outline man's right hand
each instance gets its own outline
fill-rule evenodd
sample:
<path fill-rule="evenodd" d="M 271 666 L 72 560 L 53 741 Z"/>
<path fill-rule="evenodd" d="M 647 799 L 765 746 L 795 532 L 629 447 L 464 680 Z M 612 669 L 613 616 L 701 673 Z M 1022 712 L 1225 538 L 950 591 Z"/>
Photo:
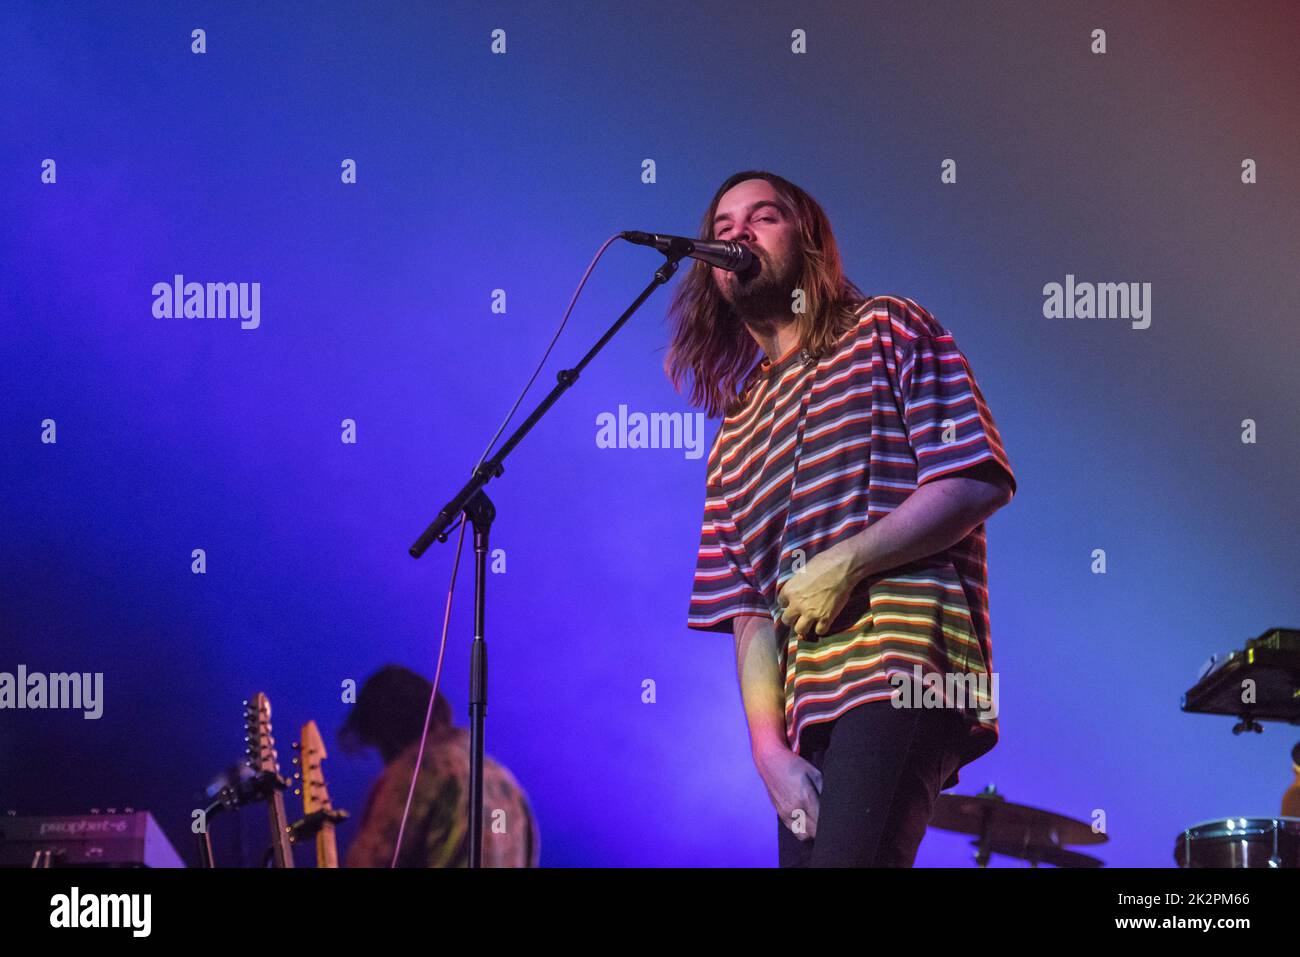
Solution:
<path fill-rule="evenodd" d="M 784 683 L 775 626 L 772 619 L 759 615 L 741 615 L 733 620 L 738 674 L 755 763 L 782 823 L 801 841 L 815 837 L 822 777 L 816 767 L 790 750 L 787 739 L 785 717 Z"/>
<path fill-rule="evenodd" d="M 755 755 L 756 767 L 768 791 L 769 797 L 783 824 L 801 841 L 815 838 L 822 778 L 817 768 L 782 744 L 769 747 Z"/>

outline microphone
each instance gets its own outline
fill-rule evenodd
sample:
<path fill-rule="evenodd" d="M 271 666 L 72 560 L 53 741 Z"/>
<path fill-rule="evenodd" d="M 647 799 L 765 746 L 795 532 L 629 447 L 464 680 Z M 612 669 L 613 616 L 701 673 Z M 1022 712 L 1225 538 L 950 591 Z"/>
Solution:
<path fill-rule="evenodd" d="M 727 271 L 742 271 L 750 267 L 755 261 L 753 253 L 741 244 L 733 241 L 701 240 L 675 236 L 634 231 L 622 231 L 619 237 L 634 244 L 652 246 L 666 254 L 676 254 L 688 256 Z"/>

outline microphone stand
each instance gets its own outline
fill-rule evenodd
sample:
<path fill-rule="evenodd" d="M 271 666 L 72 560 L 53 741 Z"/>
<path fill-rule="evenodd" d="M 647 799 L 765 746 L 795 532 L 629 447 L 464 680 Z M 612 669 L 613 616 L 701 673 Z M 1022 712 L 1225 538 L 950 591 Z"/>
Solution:
<path fill-rule="evenodd" d="M 484 729 L 487 701 L 487 651 L 484 633 L 485 591 L 490 529 L 496 514 L 495 506 L 482 490 L 488 481 L 503 474 L 503 461 L 536 423 L 577 379 L 579 374 L 655 290 L 669 281 L 682 258 L 692 251 L 689 240 L 674 240 L 663 250 L 666 260 L 656 271 L 652 280 L 632 304 L 573 368 L 557 372 L 557 384 L 492 457 L 478 466 L 467 483 L 442 509 L 408 551 L 415 560 L 422 556 L 434 539 L 445 543 L 448 537 L 446 530 L 462 511 L 474 529 L 475 574 L 474 637 L 472 643 L 469 706 L 470 724 L 469 867 L 482 867 L 482 808 Z"/>

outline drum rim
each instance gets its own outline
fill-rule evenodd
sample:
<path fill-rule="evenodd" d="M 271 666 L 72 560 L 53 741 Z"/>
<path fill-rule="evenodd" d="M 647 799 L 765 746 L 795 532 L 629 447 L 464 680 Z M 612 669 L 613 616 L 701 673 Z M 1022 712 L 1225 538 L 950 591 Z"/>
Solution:
<path fill-rule="evenodd" d="M 1275 816 L 1236 816 L 1207 820 L 1191 825 L 1180 832 L 1179 839 L 1221 839 L 1272 833 L 1279 830 L 1285 831 L 1300 830 L 1300 817 Z M 1229 821 L 1244 823 L 1229 829 L 1223 826 Z M 1202 830 L 1216 827 L 1221 829 L 1216 832 L 1208 832 Z"/>

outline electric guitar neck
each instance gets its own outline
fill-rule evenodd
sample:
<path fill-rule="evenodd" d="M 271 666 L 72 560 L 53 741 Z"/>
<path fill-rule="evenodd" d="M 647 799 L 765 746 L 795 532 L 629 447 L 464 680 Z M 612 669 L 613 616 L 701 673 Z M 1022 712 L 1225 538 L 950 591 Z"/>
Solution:
<path fill-rule="evenodd" d="M 287 783 L 281 776 L 271 723 L 271 705 L 266 693 L 258 692 L 251 700 L 245 702 L 245 717 L 248 764 L 255 774 L 258 782 L 258 789 L 267 802 L 273 863 L 276 868 L 293 868 L 294 862 L 282 792 Z"/>

